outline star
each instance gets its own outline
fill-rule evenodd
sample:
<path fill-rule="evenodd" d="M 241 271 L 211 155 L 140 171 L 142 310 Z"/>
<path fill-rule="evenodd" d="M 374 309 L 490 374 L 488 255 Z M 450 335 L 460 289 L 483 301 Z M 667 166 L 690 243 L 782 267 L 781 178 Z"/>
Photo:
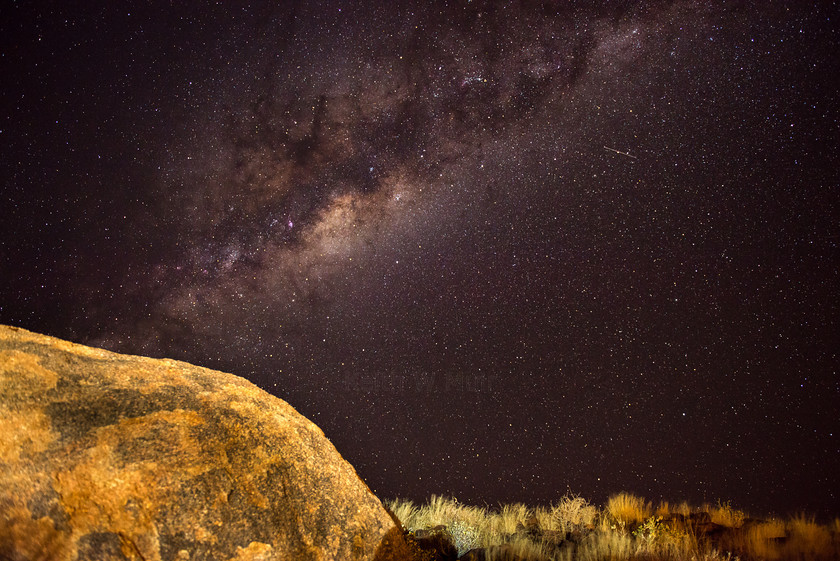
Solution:
<path fill-rule="evenodd" d="M 570 487 L 596 503 L 621 490 L 702 502 L 710 492 L 758 514 L 802 509 L 834 517 L 839 499 L 824 491 L 838 486 L 836 346 L 838 292 L 837 157 L 832 12 L 820 6 L 717 6 L 678 1 L 665 4 L 509 3 L 488 0 L 454 4 L 354 2 L 337 5 L 256 3 L 182 11 L 105 8 L 95 13 L 59 6 L 15 5 L 0 24 L 4 38 L 2 107 L 4 216 L 0 240 L 0 321 L 116 351 L 176 358 L 242 375 L 309 415 L 379 494 L 423 501 L 444 489 L 466 503 L 550 503 Z"/>

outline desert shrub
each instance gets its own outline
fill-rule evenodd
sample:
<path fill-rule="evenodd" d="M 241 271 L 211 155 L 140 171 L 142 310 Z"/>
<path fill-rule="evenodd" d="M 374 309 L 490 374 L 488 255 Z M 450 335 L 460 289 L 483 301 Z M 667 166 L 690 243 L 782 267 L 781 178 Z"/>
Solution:
<path fill-rule="evenodd" d="M 667 524 L 664 524 L 661 516 L 651 517 L 637 527 L 631 534 L 636 538 L 637 554 L 658 559 L 687 559 L 699 553 L 705 553 L 708 548 L 702 547 L 694 533 L 675 528 Z"/>
<path fill-rule="evenodd" d="M 468 551 L 472 549 L 486 546 L 481 525 L 470 524 L 462 520 L 456 520 L 447 525 L 447 530 L 452 538 L 452 540 L 458 551 L 458 557 L 462 556 Z"/>
<path fill-rule="evenodd" d="M 580 496 L 568 494 L 552 507 L 551 514 L 553 525 L 552 529 L 563 531 L 570 531 L 581 530 L 585 527 L 594 525 L 597 514 L 597 509 Z"/>
<path fill-rule="evenodd" d="M 643 541 L 650 542 L 654 541 L 660 536 L 664 529 L 661 523 L 663 517 L 651 517 L 638 526 L 632 533 L 633 536 Z"/>

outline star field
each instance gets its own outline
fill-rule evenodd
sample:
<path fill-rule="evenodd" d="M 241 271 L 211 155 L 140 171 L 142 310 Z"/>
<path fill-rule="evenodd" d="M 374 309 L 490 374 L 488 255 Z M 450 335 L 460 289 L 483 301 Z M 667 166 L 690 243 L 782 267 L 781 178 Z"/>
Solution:
<path fill-rule="evenodd" d="M 175 358 L 237 374 L 291 403 L 321 428 L 379 496 L 424 500 L 433 494 L 455 495 L 462 503 L 549 503 L 570 489 L 598 503 L 622 489 L 656 500 L 701 502 L 722 499 L 758 515 L 803 510 L 823 515 L 840 513 L 840 378 L 838 374 L 838 191 L 837 8 L 834 4 L 461 2 L 309 2 L 292 5 L 114 6 L 78 9 L 12 3 L 2 19 L 0 134 L 3 204 L 0 243 L 0 322 L 120 352 Z"/>

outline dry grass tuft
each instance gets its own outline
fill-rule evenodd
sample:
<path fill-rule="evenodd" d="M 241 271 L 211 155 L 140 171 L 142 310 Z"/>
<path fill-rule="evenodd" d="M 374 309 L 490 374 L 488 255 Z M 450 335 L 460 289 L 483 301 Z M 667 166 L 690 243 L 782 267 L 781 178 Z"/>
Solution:
<path fill-rule="evenodd" d="M 553 515 L 552 509 L 540 506 L 535 508 L 533 513 L 538 522 L 539 528 L 543 530 L 556 531 L 560 530 L 556 521 Z"/>
<path fill-rule="evenodd" d="M 692 512 L 692 508 L 686 501 L 683 501 L 671 512 L 681 514 L 687 516 Z"/>
<path fill-rule="evenodd" d="M 654 512 L 654 516 L 665 516 L 671 513 L 676 511 L 674 509 L 667 501 L 663 501 L 659 503 Z"/>
<path fill-rule="evenodd" d="M 715 523 L 730 528 L 713 539 L 697 526 L 672 518 L 673 514 L 687 515 L 697 511 L 684 503 L 674 506 L 662 502 L 652 517 L 653 507 L 643 499 L 627 493 L 612 496 L 602 511 L 578 496 L 569 494 L 550 507 L 530 508 L 523 504 L 504 505 L 495 510 L 462 505 L 456 499 L 433 496 L 428 504 L 418 507 L 408 500 L 387 501 L 388 507 L 409 531 L 445 526 L 445 532 L 455 545 L 459 556 L 474 548 L 485 548 L 488 559 L 518 559 L 525 561 L 826 561 L 840 559 L 840 518 L 827 525 L 819 525 L 814 519 L 800 515 L 785 522 L 778 520 L 755 521 L 745 524 L 745 514 L 726 503 L 702 507 L 700 511 L 709 513 Z M 532 516 L 536 518 L 538 528 L 533 528 Z"/>
<path fill-rule="evenodd" d="M 410 529 L 414 527 L 414 520 L 418 513 L 418 508 L 414 505 L 412 501 L 397 498 L 393 500 L 384 501 L 385 505 L 402 524 L 405 529 Z"/>
<path fill-rule="evenodd" d="M 778 520 L 770 520 L 749 526 L 746 531 L 735 535 L 727 544 L 733 552 L 747 560 L 776 561 L 826 561 L 840 559 L 840 541 L 832 539 L 831 528 L 816 523 L 814 519 L 799 515 L 785 522 Z"/>
<path fill-rule="evenodd" d="M 502 536 L 515 533 L 517 528 L 520 523 L 524 524 L 530 516 L 530 511 L 527 506 L 520 504 L 502 505 L 500 512 L 490 514 L 489 523 L 491 530 L 495 535 Z"/>
<path fill-rule="evenodd" d="M 656 508 L 654 514 L 656 516 L 666 516 L 672 514 L 679 514 L 687 517 L 692 511 L 691 507 L 685 500 L 678 504 L 672 505 L 667 501 L 662 501 Z"/>
<path fill-rule="evenodd" d="M 719 501 L 715 507 L 705 506 L 705 510 L 710 514 L 712 522 L 718 524 L 732 528 L 738 528 L 742 526 L 746 517 L 745 513 L 732 507 L 730 501 L 724 502 Z"/>
<path fill-rule="evenodd" d="M 801 514 L 791 519 L 788 523 L 787 527 L 789 538 L 785 544 L 785 549 L 790 558 L 807 559 L 837 559 L 839 553 L 836 547 L 832 547 L 832 538 L 829 529 L 816 523 L 814 519 Z"/>
<path fill-rule="evenodd" d="M 550 558 L 553 549 L 541 542 L 535 542 L 529 539 L 521 537 L 515 537 L 509 544 L 508 552 L 505 557 L 509 560 L 512 553 L 513 559 L 524 561 L 542 561 Z"/>
<path fill-rule="evenodd" d="M 619 523 L 628 524 L 640 523 L 650 517 L 652 513 L 651 505 L 643 499 L 634 495 L 623 492 L 609 497 L 606 509 L 608 514 Z"/>
<path fill-rule="evenodd" d="M 751 558 L 762 559 L 769 561 L 773 561 L 780 558 L 781 553 L 777 544 L 777 540 L 784 540 L 786 536 L 785 526 L 783 522 L 775 520 L 771 520 L 750 527 L 740 538 L 744 543 L 736 542 L 732 544 L 734 549 Z"/>
<path fill-rule="evenodd" d="M 621 560 L 630 559 L 636 549 L 633 539 L 629 535 L 620 532 L 599 530 L 587 536 L 580 545 L 577 550 L 575 558 L 584 561 L 592 561 Z"/>

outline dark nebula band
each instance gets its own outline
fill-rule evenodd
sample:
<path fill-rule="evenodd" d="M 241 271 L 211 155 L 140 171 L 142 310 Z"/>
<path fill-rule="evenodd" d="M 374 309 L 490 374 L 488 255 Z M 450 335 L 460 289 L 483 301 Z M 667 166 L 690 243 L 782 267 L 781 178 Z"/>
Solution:
<path fill-rule="evenodd" d="M 181 359 L 248 377 L 316 421 L 378 494 L 424 500 L 431 494 L 453 494 L 464 502 L 549 502 L 570 488 L 596 502 L 621 489 L 654 499 L 729 500 L 748 510 L 837 512 L 837 461 L 838 197 L 835 13 L 827 6 L 697 2 L 321 2 L 250 5 L 78 8 L 13 5 L 2 22 L 2 180 L 0 322 L 122 352 Z"/>

